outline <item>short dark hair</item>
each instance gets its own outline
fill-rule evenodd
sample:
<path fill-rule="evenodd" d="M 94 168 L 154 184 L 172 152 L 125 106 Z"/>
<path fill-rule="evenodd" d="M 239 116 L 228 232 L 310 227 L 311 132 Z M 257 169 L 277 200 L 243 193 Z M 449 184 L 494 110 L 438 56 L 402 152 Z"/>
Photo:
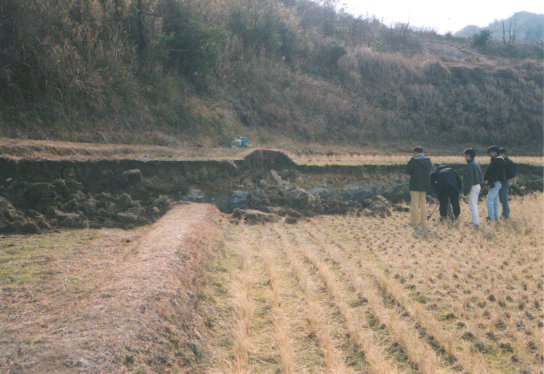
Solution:
<path fill-rule="evenodd" d="M 422 153 L 424 152 L 423 148 L 418 146 L 419 147 L 415 147 L 413 152 L 416 153 Z"/>
<path fill-rule="evenodd" d="M 466 155 L 469 155 L 471 158 L 475 158 L 476 157 L 476 153 L 473 148 L 469 148 L 464 151 L 465 156 Z"/>
<path fill-rule="evenodd" d="M 501 154 L 506 154 L 507 152 L 505 148 L 500 148 L 498 153 Z"/>
<path fill-rule="evenodd" d="M 497 152 L 495 153 L 499 154 L 500 148 L 497 146 L 492 146 L 488 148 L 487 151 L 488 155 L 491 152 Z"/>

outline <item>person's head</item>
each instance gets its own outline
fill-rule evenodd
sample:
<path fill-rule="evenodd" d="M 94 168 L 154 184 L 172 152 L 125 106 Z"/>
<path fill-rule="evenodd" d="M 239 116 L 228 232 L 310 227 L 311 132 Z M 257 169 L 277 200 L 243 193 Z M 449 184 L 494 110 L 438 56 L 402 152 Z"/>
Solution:
<path fill-rule="evenodd" d="M 415 153 L 413 154 L 423 154 L 424 152 L 423 148 L 418 146 L 419 147 L 415 147 L 413 152 Z"/>
<path fill-rule="evenodd" d="M 500 148 L 496 146 L 492 146 L 487 149 L 487 154 L 492 158 L 498 156 Z"/>
<path fill-rule="evenodd" d="M 470 149 L 466 149 L 464 152 L 465 159 L 467 162 L 475 158 L 476 157 L 476 153 L 473 149 L 469 148 Z"/>
<path fill-rule="evenodd" d="M 507 152 L 505 148 L 500 148 L 498 153 L 501 157 L 505 157 Z"/>

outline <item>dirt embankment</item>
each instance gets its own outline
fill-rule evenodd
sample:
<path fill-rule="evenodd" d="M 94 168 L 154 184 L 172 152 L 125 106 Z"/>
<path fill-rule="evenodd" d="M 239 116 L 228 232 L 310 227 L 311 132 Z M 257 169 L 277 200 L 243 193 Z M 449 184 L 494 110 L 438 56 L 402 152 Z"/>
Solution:
<path fill-rule="evenodd" d="M 171 161 L 120 159 L 92 160 L 34 160 L 0 157 L 0 232 L 16 232 L 33 233 L 58 227 L 76 228 L 95 227 L 117 227 L 128 228 L 151 223 L 168 211 L 174 201 L 212 202 L 222 211 L 231 213 L 236 208 L 257 210 L 266 213 L 294 210 L 302 216 L 329 214 L 362 213 L 382 196 L 394 204 L 408 200 L 407 176 L 403 174 L 404 165 L 311 166 L 297 165 L 286 155 L 278 151 L 256 150 L 242 159 L 217 161 Z M 542 190 L 542 167 L 518 164 L 518 179 L 512 193 L 523 194 L 531 190 Z M 464 170 L 464 165 L 458 165 L 459 172 Z"/>
<path fill-rule="evenodd" d="M 189 372 L 203 363 L 206 343 L 201 334 L 205 322 L 195 310 L 198 298 L 194 281 L 202 276 L 205 256 L 221 239 L 217 224 L 220 219 L 217 209 L 210 204 L 178 204 L 153 225 L 131 230 L 106 230 L 93 234 L 92 242 L 81 237 L 64 250 L 53 253 L 40 249 L 49 259 L 43 271 L 14 283 L 2 280 L 2 291 L 0 297 L 0 373 L 77 373 L 172 372 Z M 5 264 L 17 267 L 17 259 L 12 259 Z"/>

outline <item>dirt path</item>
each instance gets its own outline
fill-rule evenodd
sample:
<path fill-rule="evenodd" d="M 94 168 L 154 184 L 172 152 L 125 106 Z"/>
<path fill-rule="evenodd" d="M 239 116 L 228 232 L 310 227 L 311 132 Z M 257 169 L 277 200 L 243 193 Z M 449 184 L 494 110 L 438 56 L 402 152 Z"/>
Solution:
<path fill-rule="evenodd" d="M 183 160 L 206 159 L 239 159 L 251 152 L 255 148 L 205 147 L 178 147 L 143 145 L 104 144 L 35 140 L 7 139 L 0 139 L 0 156 L 13 158 L 38 159 L 63 159 L 67 160 L 120 159 L 149 160 Z"/>
<path fill-rule="evenodd" d="M 81 231 L 76 233 L 61 250 L 50 254 L 51 260 L 40 270 L 48 272 L 49 276 L 40 278 L 41 271 L 35 272 L 34 277 L 8 287 L 2 281 L 3 291 L 1 298 L 3 321 L 0 336 L 0 371 L 7 373 L 57 373 L 70 372 L 101 373 L 159 369 L 168 366 L 181 368 L 198 364 L 198 350 L 202 343 L 198 332 L 202 323 L 192 309 L 194 294 L 193 280 L 201 272 L 202 260 L 217 231 L 212 222 L 217 219 L 215 207 L 201 204 L 184 204 L 177 206 L 152 226 L 129 231 L 107 230 L 91 233 L 94 237 L 92 241 Z M 22 245 L 20 237 L 4 237 L 3 245 L 8 246 L 7 240 L 13 241 L 11 248 Z M 16 259 L 5 263 L 17 266 Z M 70 282 L 78 285 L 76 290 Z"/>

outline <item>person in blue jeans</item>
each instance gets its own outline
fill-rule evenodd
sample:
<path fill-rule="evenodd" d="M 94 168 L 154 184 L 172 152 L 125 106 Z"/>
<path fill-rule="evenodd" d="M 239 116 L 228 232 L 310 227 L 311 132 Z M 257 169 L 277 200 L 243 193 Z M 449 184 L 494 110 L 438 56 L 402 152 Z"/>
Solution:
<path fill-rule="evenodd" d="M 508 201 L 508 195 L 509 191 L 512 181 L 516 174 L 516 164 L 506 156 L 506 149 L 502 148 L 499 151 L 499 156 L 503 158 L 506 164 L 505 175 L 506 181 L 501 187 L 499 191 L 499 200 L 502 205 L 502 218 L 506 219 L 509 218 L 510 213 L 510 209 Z"/>
<path fill-rule="evenodd" d="M 506 181 L 506 164 L 503 158 L 499 156 L 500 149 L 496 145 L 488 148 L 487 152 L 491 159 L 491 162 L 486 171 L 484 177 L 485 183 L 485 187 L 488 192 L 486 199 L 486 204 L 488 213 L 487 220 L 498 220 L 499 216 L 499 192 L 502 186 Z"/>

